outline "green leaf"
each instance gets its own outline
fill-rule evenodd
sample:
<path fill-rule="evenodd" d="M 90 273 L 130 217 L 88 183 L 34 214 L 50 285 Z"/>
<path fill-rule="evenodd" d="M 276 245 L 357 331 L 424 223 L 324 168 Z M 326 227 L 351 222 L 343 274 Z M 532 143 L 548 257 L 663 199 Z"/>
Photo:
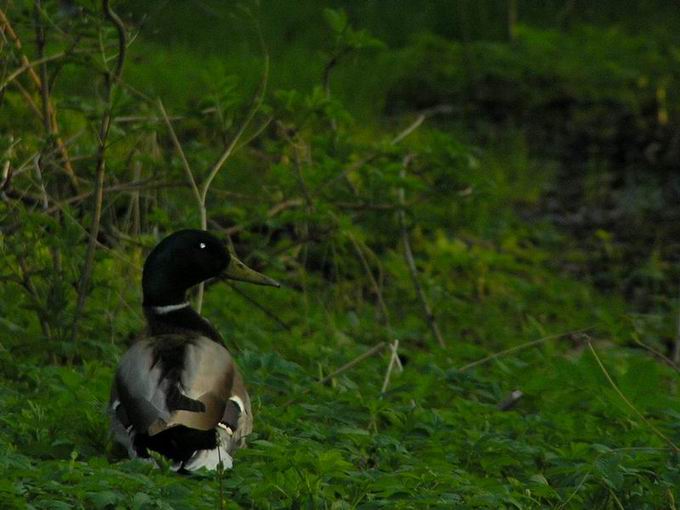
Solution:
<path fill-rule="evenodd" d="M 348 22 L 347 15 L 345 11 L 341 9 L 337 9 L 325 8 L 323 14 L 330 28 L 335 32 L 339 34 L 343 32 L 347 28 Z"/>
<path fill-rule="evenodd" d="M 101 509 L 105 509 L 111 506 L 115 505 L 123 500 L 123 498 L 121 494 L 114 492 L 110 490 L 104 491 L 87 493 L 87 497 L 91 502 L 94 508 Z"/>

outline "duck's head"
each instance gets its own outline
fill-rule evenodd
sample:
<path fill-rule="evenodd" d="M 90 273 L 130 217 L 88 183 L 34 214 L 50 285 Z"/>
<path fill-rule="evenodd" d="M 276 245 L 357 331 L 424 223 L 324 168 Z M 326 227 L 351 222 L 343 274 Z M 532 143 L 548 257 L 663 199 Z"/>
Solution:
<path fill-rule="evenodd" d="M 277 282 L 249 268 L 227 249 L 224 243 L 206 231 L 188 229 L 175 232 L 162 240 L 152 251 L 147 258 L 144 265 L 142 283 L 145 306 L 164 306 L 184 303 L 186 291 L 199 283 L 212 278 L 224 278 L 271 286 L 280 286 Z"/>

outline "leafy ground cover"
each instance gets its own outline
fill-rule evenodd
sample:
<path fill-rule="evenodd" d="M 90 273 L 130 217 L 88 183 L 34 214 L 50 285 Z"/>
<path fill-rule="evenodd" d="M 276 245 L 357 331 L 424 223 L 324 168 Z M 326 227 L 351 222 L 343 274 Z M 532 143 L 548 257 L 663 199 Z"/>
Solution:
<path fill-rule="evenodd" d="M 2 7 L 31 62 L 64 51 L 67 57 L 45 63 L 52 85 L 49 91 L 80 189 L 72 189 L 55 131 L 40 123 L 41 96 L 26 74 L 9 80 L 21 57 L 4 23 L 6 60 L 0 101 L 3 163 L 6 169 L 0 206 L 0 248 L 5 265 L 0 271 L 0 499 L 7 508 L 575 508 L 676 508 L 680 497 L 680 399 L 677 382 L 677 222 L 673 134 L 678 124 L 677 75 L 667 63 L 679 54 L 672 36 L 643 39 L 620 27 L 579 25 L 568 31 L 520 25 L 515 42 L 484 39 L 458 42 L 427 14 L 413 19 L 420 33 L 409 36 L 366 28 L 360 21 L 379 25 L 371 5 L 347 14 L 303 2 L 296 8 L 281 4 L 264 14 L 201 3 L 209 30 L 199 31 L 186 7 L 152 8 L 144 23 L 138 6 L 121 4 L 130 44 L 121 83 L 114 87 L 99 242 L 78 328 L 73 328 L 92 217 L 100 118 L 107 113 L 105 76 L 116 60 L 116 33 L 94 2 L 67 3 L 80 14 L 71 18 L 63 4 L 46 2 L 38 16 L 22 2 Z M 215 284 L 208 287 L 203 313 L 220 329 L 237 358 L 254 399 L 255 429 L 248 448 L 237 453 L 235 469 L 223 475 L 176 476 L 166 466 L 128 460 L 111 442 L 104 410 L 116 360 L 142 329 L 139 286 L 143 257 L 163 233 L 200 224 L 200 213 L 156 99 L 161 97 L 194 174 L 200 182 L 252 110 L 253 119 L 211 188 L 207 203 L 210 229 L 230 239 L 248 263 L 285 283 L 281 290 Z M 440 344 L 414 285 L 410 261 L 442 336 Z M 386 385 L 391 343 L 397 338 L 403 371 L 393 368 Z M 268 75 L 256 33 L 259 19 L 270 58 Z M 379 345 L 384 348 L 337 374 L 337 369 Z M 36 25 L 48 31 L 44 49 L 36 43 Z M 240 29 L 222 36 L 236 11 Z M 215 41 L 240 43 L 225 50 Z"/>

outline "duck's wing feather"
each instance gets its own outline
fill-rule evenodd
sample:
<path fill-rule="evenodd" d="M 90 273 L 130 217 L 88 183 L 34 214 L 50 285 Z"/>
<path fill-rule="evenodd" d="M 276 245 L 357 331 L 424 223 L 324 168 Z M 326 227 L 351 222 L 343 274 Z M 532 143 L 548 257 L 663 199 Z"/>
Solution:
<path fill-rule="evenodd" d="M 249 433 L 252 428 L 250 401 L 237 368 L 226 348 L 210 339 L 202 336 L 187 337 L 183 335 L 163 335 L 137 341 L 121 359 L 112 390 L 112 410 L 124 428 L 132 426 L 136 432 L 154 435 L 172 426 L 181 425 L 200 430 L 211 430 L 224 420 L 228 404 L 235 397 L 241 404 L 237 430 L 243 426 L 245 434 Z"/>
<path fill-rule="evenodd" d="M 228 451 L 232 452 L 237 448 L 245 446 L 245 437 L 252 432 L 253 419 L 250 399 L 238 369 L 234 371 L 232 390 L 221 420 L 221 423 L 229 427 L 231 433 Z"/>
<path fill-rule="evenodd" d="M 135 431 L 146 432 L 155 421 L 168 419 L 170 415 L 166 400 L 168 381 L 164 381 L 162 367 L 155 359 L 154 350 L 154 342 L 149 339 L 145 339 L 137 342 L 126 352 L 119 364 L 115 377 L 112 393 L 112 407 L 116 416 L 125 427 L 132 426 Z"/>

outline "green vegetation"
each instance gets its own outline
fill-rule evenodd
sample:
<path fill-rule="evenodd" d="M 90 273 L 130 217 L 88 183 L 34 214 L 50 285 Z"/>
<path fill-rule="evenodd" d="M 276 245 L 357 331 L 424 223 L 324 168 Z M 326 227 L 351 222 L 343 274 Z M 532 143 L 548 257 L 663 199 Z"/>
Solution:
<path fill-rule="evenodd" d="M 121 80 L 114 79 L 119 40 L 115 26 L 95 0 L 27 2 L 13 0 L 2 4 L 0 51 L 0 255 L 0 507 L 46 509 L 359 508 L 531 508 L 674 509 L 680 507 L 680 421 L 678 313 L 680 72 L 677 14 L 660 2 L 635 2 L 624 12 L 612 1 L 579 10 L 577 2 L 518 3 L 519 24 L 508 42 L 506 2 L 430 2 L 427 10 L 413 2 L 352 2 L 345 12 L 332 2 L 263 2 L 259 9 L 215 0 L 198 2 L 113 2 L 125 25 L 128 45 Z M 220 482 L 214 475 L 178 476 L 165 467 L 127 459 L 110 441 L 105 407 L 116 360 L 143 329 L 140 283 L 143 258 L 160 237 L 176 229 L 200 226 L 201 216 L 183 164 L 158 105 L 161 99 L 199 185 L 230 142 L 238 142 L 207 193 L 208 229 L 232 242 L 243 261 L 284 283 L 284 289 L 209 284 L 202 311 L 222 333 L 242 369 L 254 402 L 255 432 Z M 411 250 L 418 281 L 445 344 L 440 345 L 416 288 L 405 245 Z M 404 371 L 394 367 L 382 393 L 394 339 Z M 339 373 L 333 372 L 378 344 L 384 348 Z M 93 224 L 99 225 L 92 266 L 86 263 Z M 98 178 L 104 184 L 101 217 L 95 215 Z M 112 122 L 103 146 L 99 132 L 110 109 Z M 52 107 L 59 129 L 43 118 Z"/>

